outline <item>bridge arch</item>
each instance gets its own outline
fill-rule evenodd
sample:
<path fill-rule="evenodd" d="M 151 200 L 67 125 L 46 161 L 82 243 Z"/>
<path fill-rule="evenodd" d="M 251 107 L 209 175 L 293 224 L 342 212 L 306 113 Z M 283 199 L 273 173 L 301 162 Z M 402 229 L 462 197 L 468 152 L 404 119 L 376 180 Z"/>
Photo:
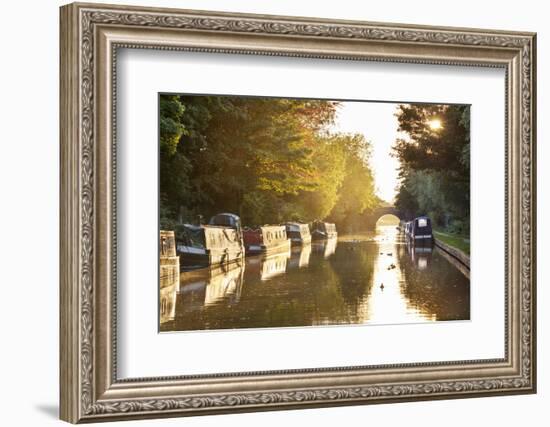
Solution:
<path fill-rule="evenodd" d="M 375 230 L 377 221 L 383 216 L 386 215 L 392 215 L 396 216 L 400 220 L 404 219 L 402 215 L 393 205 L 388 204 L 380 207 L 364 215 L 364 225 L 367 230 Z"/>
<path fill-rule="evenodd" d="M 384 214 L 377 219 L 376 224 L 377 228 L 380 225 L 391 225 L 395 226 L 399 225 L 400 221 L 399 217 L 393 214 Z"/>

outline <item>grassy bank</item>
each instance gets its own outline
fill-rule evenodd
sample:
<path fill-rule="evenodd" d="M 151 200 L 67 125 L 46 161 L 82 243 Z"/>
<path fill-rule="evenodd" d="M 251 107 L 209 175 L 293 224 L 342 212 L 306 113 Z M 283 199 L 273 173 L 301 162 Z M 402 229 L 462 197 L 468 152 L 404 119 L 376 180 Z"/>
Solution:
<path fill-rule="evenodd" d="M 443 232 L 434 230 L 435 237 L 445 243 L 463 252 L 468 255 L 470 255 L 470 244 L 469 239 L 466 239 L 462 236 Z"/>

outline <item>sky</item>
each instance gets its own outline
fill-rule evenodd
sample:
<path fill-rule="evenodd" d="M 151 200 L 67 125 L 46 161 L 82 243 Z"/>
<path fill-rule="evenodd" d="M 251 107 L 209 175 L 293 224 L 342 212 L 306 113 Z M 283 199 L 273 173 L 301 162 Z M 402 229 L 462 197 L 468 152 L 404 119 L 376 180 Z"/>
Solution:
<path fill-rule="evenodd" d="M 371 166 L 375 176 L 375 183 L 378 196 L 388 202 L 393 203 L 396 192 L 398 173 L 397 169 L 399 165 L 398 160 L 390 155 L 392 147 L 399 136 L 397 119 L 394 115 L 398 104 L 392 103 L 368 102 L 341 102 L 334 125 L 334 131 L 363 134 L 371 143 L 372 149 Z"/>

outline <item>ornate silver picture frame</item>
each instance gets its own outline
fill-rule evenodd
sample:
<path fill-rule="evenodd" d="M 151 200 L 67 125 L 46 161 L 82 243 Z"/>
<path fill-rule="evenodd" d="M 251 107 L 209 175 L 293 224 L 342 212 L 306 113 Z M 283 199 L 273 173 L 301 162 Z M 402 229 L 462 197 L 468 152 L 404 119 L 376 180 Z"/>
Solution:
<path fill-rule="evenodd" d="M 61 7 L 60 68 L 61 203 L 60 236 L 60 418 L 71 423 L 330 406 L 528 393 L 536 392 L 536 126 L 536 35 L 531 33 L 360 22 L 75 3 Z M 498 67 L 505 71 L 505 177 L 505 224 L 505 273 L 504 358 L 336 367 L 165 377 L 121 379 L 117 374 L 117 334 L 116 133 L 116 72 L 117 50 L 124 48 L 274 56 L 456 66 Z"/>

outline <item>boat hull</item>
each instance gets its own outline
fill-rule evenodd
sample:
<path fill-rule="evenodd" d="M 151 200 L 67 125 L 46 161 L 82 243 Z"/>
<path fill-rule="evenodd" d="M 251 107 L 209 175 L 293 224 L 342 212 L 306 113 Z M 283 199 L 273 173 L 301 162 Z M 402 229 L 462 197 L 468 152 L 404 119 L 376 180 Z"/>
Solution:
<path fill-rule="evenodd" d="M 307 236 L 303 237 L 299 237 L 291 238 L 291 245 L 294 246 L 300 246 L 307 245 L 311 244 L 312 239 L 311 236 Z"/>
<path fill-rule="evenodd" d="M 285 226 L 277 225 L 265 225 L 255 229 L 245 229 L 243 232 L 244 243 L 247 255 L 270 254 L 278 253 L 288 251 L 290 247 L 290 240 L 288 238 Z"/>
<path fill-rule="evenodd" d="M 261 255 L 259 254 L 267 255 L 285 252 L 288 252 L 291 246 L 291 239 L 286 239 L 286 240 L 273 243 L 265 245 L 266 244 L 251 244 L 246 247 L 246 254 L 249 255 Z"/>
<path fill-rule="evenodd" d="M 180 257 L 180 262 L 187 270 L 194 266 L 199 267 L 221 264 L 227 264 L 240 261 L 244 258 L 245 252 L 244 245 L 241 233 L 237 230 L 230 227 L 206 225 L 202 226 L 196 226 L 184 225 L 182 240 L 177 243 L 177 252 Z"/>
<path fill-rule="evenodd" d="M 306 245 L 311 243 L 311 235 L 310 230 L 308 224 L 302 223 L 285 223 L 287 236 L 291 239 L 291 245 L 293 246 Z"/>
<path fill-rule="evenodd" d="M 337 238 L 337 232 L 335 224 L 326 222 L 319 221 L 315 221 L 312 225 L 311 234 L 313 240 L 325 240 Z"/>
<path fill-rule="evenodd" d="M 178 246 L 178 253 L 180 256 L 180 263 L 183 267 L 198 266 L 204 267 L 205 266 L 221 264 L 226 264 L 243 261 L 244 256 L 244 250 L 242 249 L 235 250 L 223 249 L 216 250 L 216 249 L 205 250 L 192 247 Z"/>
<path fill-rule="evenodd" d="M 314 240 L 323 240 L 336 239 L 338 234 L 336 233 L 338 232 L 325 232 L 317 230 L 315 230 L 311 232 L 311 239 Z"/>

